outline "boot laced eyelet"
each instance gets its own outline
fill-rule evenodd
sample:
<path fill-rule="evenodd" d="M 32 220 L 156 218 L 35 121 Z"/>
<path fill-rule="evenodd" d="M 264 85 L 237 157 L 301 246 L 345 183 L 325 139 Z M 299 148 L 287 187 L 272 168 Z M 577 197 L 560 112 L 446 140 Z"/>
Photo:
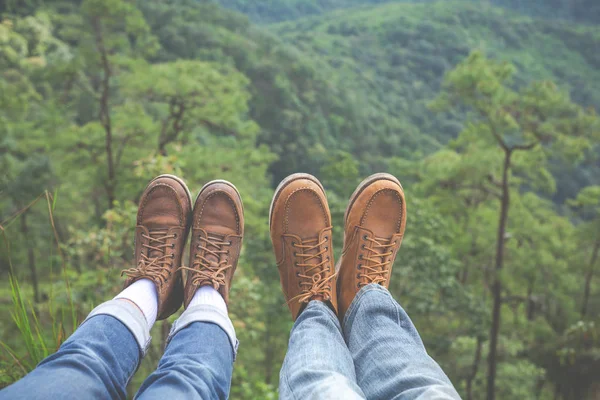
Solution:
<path fill-rule="evenodd" d="M 178 235 L 176 233 L 173 235 L 173 239 L 177 239 Z"/>
<path fill-rule="evenodd" d="M 363 237 L 364 240 L 368 240 L 368 235 L 365 234 Z"/>
<path fill-rule="evenodd" d="M 358 265 L 357 269 L 360 270 L 362 269 L 362 264 L 358 264 Z"/>
<path fill-rule="evenodd" d="M 361 260 L 363 259 L 363 255 L 361 253 L 358 258 Z"/>
<path fill-rule="evenodd" d="M 170 247 L 173 248 L 175 248 L 175 244 L 173 242 Z"/>
<path fill-rule="evenodd" d="M 366 248 L 365 244 L 362 244 L 361 248 L 363 249 L 367 249 Z"/>
<path fill-rule="evenodd" d="M 229 241 L 228 244 L 231 245 L 232 245 L 232 241 Z"/>
<path fill-rule="evenodd" d="M 328 236 L 325 236 L 324 239 L 327 243 L 328 240 Z"/>

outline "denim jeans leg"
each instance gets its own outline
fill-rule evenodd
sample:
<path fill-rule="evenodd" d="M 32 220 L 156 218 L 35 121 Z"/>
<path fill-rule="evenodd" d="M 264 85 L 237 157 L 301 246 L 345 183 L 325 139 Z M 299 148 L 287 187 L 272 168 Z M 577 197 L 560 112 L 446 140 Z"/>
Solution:
<path fill-rule="evenodd" d="M 452 384 L 437 363 L 429 356 L 415 327 L 406 313 L 385 288 L 376 284 L 371 284 L 362 288 L 356 296 L 346 314 L 343 323 L 344 336 L 355 365 L 358 384 L 368 399 L 405 399 L 461 399 Z"/>
<path fill-rule="evenodd" d="M 339 321 L 337 317 L 330 308 L 320 301 L 311 301 L 296 321 L 290 335 L 288 350 L 281 370 L 279 389 L 281 399 L 338 399 L 342 400 L 364 399 L 364 395 L 356 383 L 356 378 L 352 359 L 343 338 Z"/>
<path fill-rule="evenodd" d="M 227 315 L 219 312 L 216 308 L 206 305 L 188 308 L 174 324 L 170 334 L 165 352 L 159 363 L 157 370 L 144 381 L 135 398 L 144 400 L 153 399 L 226 399 L 229 395 L 234 361 L 238 344 L 232 324 Z"/>
<path fill-rule="evenodd" d="M 84 322 L 62 345 L 57 352 L 44 359 L 37 367 L 23 378 L 0 392 L 0 399 L 22 400 L 49 399 L 125 399 L 127 384 L 138 366 L 145 349 L 140 343 L 147 345 L 150 338 L 143 314 L 134 305 L 121 301 L 112 300 L 97 307 Z"/>

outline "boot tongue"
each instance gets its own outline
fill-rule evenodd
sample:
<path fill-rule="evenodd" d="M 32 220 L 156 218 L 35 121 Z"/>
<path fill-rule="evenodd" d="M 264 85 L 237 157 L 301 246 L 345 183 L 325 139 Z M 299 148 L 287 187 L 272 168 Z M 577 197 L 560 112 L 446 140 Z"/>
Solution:
<path fill-rule="evenodd" d="M 390 249 L 389 247 L 382 248 L 376 247 L 374 247 L 378 245 L 374 244 L 373 245 L 373 250 L 374 250 L 372 258 L 378 258 L 380 263 L 384 264 L 387 258 L 388 257 L 384 257 L 378 254 L 382 254 L 389 253 Z M 391 243 L 391 239 L 380 238 L 374 237 L 374 238 L 379 244 L 380 245 L 387 245 Z M 385 265 L 383 265 L 376 268 L 377 271 L 384 272 L 385 270 Z"/>
<path fill-rule="evenodd" d="M 306 269 L 313 268 L 309 273 L 312 278 L 312 283 L 315 284 L 325 278 L 325 264 L 321 265 L 323 266 L 316 268 L 310 267 L 305 267 Z M 324 253 L 318 256 L 312 258 L 308 257 L 304 257 L 302 263 L 311 265 L 315 265 L 319 264 L 327 257 L 327 253 Z M 302 253 L 308 255 L 315 255 L 321 252 L 322 248 L 320 245 L 311 249 L 302 249 Z M 311 239 L 305 239 L 302 241 L 302 245 L 307 246 L 315 246 L 320 242 L 320 238 L 318 237 Z M 319 294 L 320 295 L 314 295 L 312 298 L 317 300 L 324 301 L 325 297 Z"/>
<path fill-rule="evenodd" d="M 207 237 L 210 241 L 206 241 L 204 245 L 208 250 L 215 251 L 220 251 L 221 247 L 215 245 L 210 242 L 224 242 L 226 235 L 218 233 L 212 232 L 207 232 Z M 218 264 L 221 258 L 207 251 L 205 251 L 204 257 L 212 264 Z"/>
<path fill-rule="evenodd" d="M 310 255 L 314 255 L 319 254 L 320 250 L 319 246 L 311 249 L 304 248 L 299 251 L 303 254 Z M 314 257 L 309 259 L 309 257 L 303 257 L 303 263 L 308 264 L 315 265 L 321 262 L 321 257 Z M 313 246 L 317 244 L 319 240 L 317 237 L 312 239 L 302 239 L 302 245 L 307 246 Z M 311 271 L 316 273 L 321 271 L 315 269 Z M 311 267 L 306 267 L 309 268 Z"/>
<path fill-rule="evenodd" d="M 148 256 L 151 260 L 157 258 L 162 257 L 165 253 L 165 247 L 159 247 L 165 244 L 166 240 L 161 240 L 160 242 L 155 240 L 149 240 L 149 246 L 153 247 L 157 247 L 161 250 L 156 250 L 152 248 L 148 248 Z M 149 230 L 149 236 L 153 238 L 159 238 L 163 237 L 167 235 L 167 230 L 157 230 Z"/>

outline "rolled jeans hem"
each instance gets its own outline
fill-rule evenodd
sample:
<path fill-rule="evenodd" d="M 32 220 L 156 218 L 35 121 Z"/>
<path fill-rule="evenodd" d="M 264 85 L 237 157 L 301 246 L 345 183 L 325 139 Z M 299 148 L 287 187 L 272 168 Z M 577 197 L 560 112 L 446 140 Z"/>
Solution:
<path fill-rule="evenodd" d="M 175 334 L 189 325 L 195 322 L 205 322 L 212 323 L 218 326 L 228 335 L 231 346 L 232 347 L 233 359 L 235 361 L 239 344 L 235 332 L 233 325 L 228 315 L 222 312 L 217 308 L 213 306 L 205 304 L 201 304 L 195 306 L 189 307 L 173 324 L 167 340 L 167 344 L 171 341 Z"/>
<path fill-rule="evenodd" d="M 108 315 L 120 321 L 131 333 L 134 337 L 138 345 L 140 352 L 140 359 L 145 355 L 148 349 L 151 339 L 147 321 L 142 312 L 134 305 L 126 301 L 113 299 L 103 303 L 93 309 L 83 322 L 82 325 L 87 321 L 92 318 L 99 315 Z"/>

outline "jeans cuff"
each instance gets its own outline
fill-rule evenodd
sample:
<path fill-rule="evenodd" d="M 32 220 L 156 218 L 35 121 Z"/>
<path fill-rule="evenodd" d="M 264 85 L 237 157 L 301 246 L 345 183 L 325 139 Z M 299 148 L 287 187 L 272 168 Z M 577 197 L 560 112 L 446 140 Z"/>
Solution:
<path fill-rule="evenodd" d="M 233 325 L 228 315 L 217 308 L 213 306 L 205 304 L 202 304 L 190 307 L 184 311 L 181 315 L 173 324 L 167 340 L 167 344 L 171 341 L 175 334 L 189 325 L 195 322 L 206 322 L 216 324 L 228 335 L 230 343 L 232 347 L 233 355 L 233 360 L 235 361 L 239 344 L 235 332 Z"/>
<path fill-rule="evenodd" d="M 355 314 L 358 308 L 362 298 L 366 295 L 365 294 L 371 291 L 377 291 L 385 293 L 387 296 L 392 297 L 388 290 L 384 287 L 380 285 L 375 283 L 371 283 L 361 288 L 351 303 L 343 319 L 342 326 L 345 332 L 348 325 L 352 323 L 351 318 L 353 321 L 353 314 Z"/>
<path fill-rule="evenodd" d="M 88 320 L 98 315 L 108 315 L 113 317 L 118 320 L 127 327 L 134 337 L 139 346 L 141 357 L 145 356 L 149 346 L 151 339 L 147 321 L 142 312 L 134 305 L 126 301 L 113 299 L 103 303 L 93 309 L 83 322 L 82 325 Z"/>

